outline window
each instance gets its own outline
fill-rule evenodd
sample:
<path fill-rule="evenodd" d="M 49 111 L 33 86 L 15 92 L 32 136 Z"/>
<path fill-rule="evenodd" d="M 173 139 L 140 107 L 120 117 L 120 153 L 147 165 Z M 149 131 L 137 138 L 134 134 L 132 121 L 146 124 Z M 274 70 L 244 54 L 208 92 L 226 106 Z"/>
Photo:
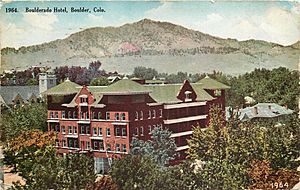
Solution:
<path fill-rule="evenodd" d="M 150 124 L 149 126 L 148 124 L 148 134 L 151 134 L 152 129 Z"/>
<path fill-rule="evenodd" d="M 152 112 L 152 118 L 155 118 L 156 116 L 156 111 L 154 109 Z"/>
<path fill-rule="evenodd" d="M 138 112 L 136 110 L 135 115 L 135 120 L 138 120 Z"/>
<path fill-rule="evenodd" d="M 72 130 L 72 126 L 68 126 L 68 134 L 72 134 L 73 133 Z"/>
<path fill-rule="evenodd" d="M 106 128 L 106 136 L 110 136 L 110 128 Z"/>
<path fill-rule="evenodd" d="M 75 110 L 73 113 L 74 120 L 75 119 L 77 118 L 77 114 Z"/>
<path fill-rule="evenodd" d="M 163 112 L 163 110 L 161 109 L 159 109 L 159 116 L 161 119 Z"/>
<path fill-rule="evenodd" d="M 126 128 L 122 128 L 122 136 L 127 136 Z"/>
<path fill-rule="evenodd" d="M 49 82 L 51 84 L 53 84 L 53 79 L 50 79 Z"/>
<path fill-rule="evenodd" d="M 65 126 L 62 126 L 61 129 L 62 134 L 65 134 Z"/>
<path fill-rule="evenodd" d="M 53 112 L 50 112 L 50 117 L 51 119 L 55 117 L 54 116 Z"/>
<path fill-rule="evenodd" d="M 98 128 L 98 135 L 101 136 L 102 136 L 102 128 Z"/>
<path fill-rule="evenodd" d="M 127 152 L 126 148 L 126 144 L 122 144 L 122 150 L 123 152 Z"/>
<path fill-rule="evenodd" d="M 148 113 L 148 119 L 151 119 L 151 110 L 149 110 Z"/>
<path fill-rule="evenodd" d="M 192 101 L 191 97 L 191 93 L 193 92 L 190 91 L 185 91 L 185 101 L 187 101 L 185 102 Z"/>
<path fill-rule="evenodd" d="M 78 140 L 76 138 L 74 141 L 74 148 L 79 148 Z"/>
<path fill-rule="evenodd" d="M 87 103 L 88 102 L 88 98 L 82 97 L 80 99 L 80 103 Z"/>
<path fill-rule="evenodd" d="M 56 132 L 60 132 L 60 126 L 58 125 L 56 125 Z"/>
<path fill-rule="evenodd" d="M 90 149 L 91 148 L 90 143 L 89 141 L 86 141 L 86 149 Z"/>
<path fill-rule="evenodd" d="M 98 119 L 101 119 L 101 112 L 98 112 Z"/>
<path fill-rule="evenodd" d="M 110 113 L 108 112 L 106 112 L 106 120 L 110 120 Z"/>
<path fill-rule="evenodd" d="M 116 144 L 116 152 L 121 152 L 120 144 Z"/>
<path fill-rule="evenodd" d="M 120 136 L 120 131 L 119 127 L 114 128 L 116 129 L 116 136 Z"/>
<path fill-rule="evenodd" d="M 59 142 L 56 138 L 55 142 L 55 146 L 59 146 Z"/>
<path fill-rule="evenodd" d="M 109 144 L 107 144 L 107 151 L 111 151 L 111 145 Z"/>
<path fill-rule="evenodd" d="M 96 141 L 94 141 L 94 149 L 97 150 L 98 150 L 98 142 Z"/>
<path fill-rule="evenodd" d="M 92 119 L 96 119 L 96 113 L 94 112 L 92 112 Z"/>
<path fill-rule="evenodd" d="M 84 115 L 83 112 L 80 112 L 80 118 L 83 119 L 84 119 Z"/>
<path fill-rule="evenodd" d="M 138 126 L 137 128 L 136 126 L 134 135 L 137 136 L 138 136 L 139 132 Z"/>
<path fill-rule="evenodd" d="M 81 149 L 85 149 L 84 142 L 85 141 L 80 141 L 81 145 Z"/>
<path fill-rule="evenodd" d="M 55 118 L 58 118 L 58 112 L 55 112 Z"/>
<path fill-rule="evenodd" d="M 100 141 L 99 144 L 100 150 L 104 150 L 104 145 L 102 141 Z"/>
<path fill-rule="evenodd" d="M 73 148 L 74 144 L 73 145 L 73 141 L 74 140 L 70 139 L 68 141 L 68 147 Z"/>
<path fill-rule="evenodd" d="M 142 137 L 144 134 L 144 129 L 142 125 L 140 128 L 140 133 Z"/>
<path fill-rule="evenodd" d="M 65 111 L 62 111 L 62 117 L 64 120 L 65 116 Z"/>
<path fill-rule="evenodd" d="M 120 117 L 119 113 L 115 113 L 115 120 L 119 120 L 120 118 Z"/>
<path fill-rule="evenodd" d="M 221 94 L 221 90 L 217 89 L 219 90 L 215 90 L 214 93 L 215 96 L 221 96 L 222 92 Z"/>
<path fill-rule="evenodd" d="M 42 85 L 44 85 L 45 80 L 42 79 L 41 82 Z"/>
<path fill-rule="evenodd" d="M 68 118 L 72 118 L 72 114 L 70 110 L 68 113 Z"/>
<path fill-rule="evenodd" d="M 85 113 L 86 119 L 89 119 L 89 113 L 87 112 Z"/>
<path fill-rule="evenodd" d="M 93 136 L 97 136 L 97 128 L 94 127 L 93 130 Z"/>
<path fill-rule="evenodd" d="M 73 133 L 76 134 L 77 134 L 77 127 L 75 126 L 73 126 Z"/>
<path fill-rule="evenodd" d="M 90 127 L 88 125 L 86 128 L 86 134 L 90 134 Z"/>
<path fill-rule="evenodd" d="M 63 147 L 67 147 L 67 145 L 66 140 L 62 140 L 62 145 Z"/>
<path fill-rule="evenodd" d="M 85 134 L 85 126 L 81 126 L 81 134 Z"/>
<path fill-rule="evenodd" d="M 125 113 L 121 113 L 121 120 L 125 120 L 126 118 L 125 117 Z"/>
<path fill-rule="evenodd" d="M 140 111 L 140 120 L 143 120 L 143 111 Z"/>

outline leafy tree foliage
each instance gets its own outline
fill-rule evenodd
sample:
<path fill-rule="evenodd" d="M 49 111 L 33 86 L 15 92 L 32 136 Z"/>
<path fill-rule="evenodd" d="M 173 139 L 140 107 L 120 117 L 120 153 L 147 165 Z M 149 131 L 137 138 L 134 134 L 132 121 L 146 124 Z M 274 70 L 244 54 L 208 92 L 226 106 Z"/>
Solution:
<path fill-rule="evenodd" d="M 145 142 L 144 141 L 133 138 L 131 146 L 131 154 L 138 155 L 147 155 L 153 158 L 158 165 L 162 167 L 166 165 L 170 160 L 174 159 L 175 156 L 176 146 L 174 138 L 171 138 L 171 132 L 158 127 L 155 127 L 151 132 L 151 140 L 149 140 Z"/>
<path fill-rule="evenodd" d="M 19 174 L 25 181 L 24 186 L 20 183 L 15 183 L 13 189 L 35 189 L 39 190 L 48 189 L 81 189 L 94 182 L 95 176 L 94 177 L 93 159 L 83 154 L 69 154 L 63 157 L 57 155 L 56 150 L 53 146 L 57 135 L 53 132 L 49 132 L 45 133 L 38 130 L 24 132 L 19 136 L 7 142 L 4 152 L 5 158 L 4 160 L 6 165 L 13 167 L 13 170 Z"/>
<path fill-rule="evenodd" d="M 2 112 L 0 127 L 1 141 L 5 141 L 16 137 L 23 131 L 27 131 L 33 129 L 38 129 L 44 131 L 46 131 L 47 127 L 47 109 L 45 104 L 43 103 L 38 103 L 34 104 L 31 104 L 25 105 L 22 107 L 17 107 L 13 109 L 6 110 Z"/>
<path fill-rule="evenodd" d="M 103 175 L 105 176 L 101 176 L 97 178 L 95 183 L 94 184 L 88 185 L 89 186 L 84 189 L 88 190 L 118 190 L 117 186 L 113 180 L 112 180 L 111 176 L 109 176 Z"/>
<path fill-rule="evenodd" d="M 134 76 L 138 78 L 142 78 L 148 80 L 154 79 L 153 78 L 158 76 L 158 72 L 154 69 L 152 68 L 148 68 L 140 66 L 139 67 L 135 67 L 133 73 Z"/>
<path fill-rule="evenodd" d="M 111 169 L 110 174 L 111 175 L 113 180 L 117 184 L 119 189 L 127 190 L 138 189 L 142 189 L 146 190 L 148 189 L 152 189 L 153 185 L 154 178 L 158 167 L 152 158 L 146 156 L 138 155 L 132 155 L 130 154 L 125 156 L 121 159 L 118 159 L 114 161 Z"/>
<path fill-rule="evenodd" d="M 94 79 L 93 79 L 90 84 L 92 86 L 105 86 L 109 85 L 109 82 L 107 78 L 105 77 L 99 77 Z"/>
<path fill-rule="evenodd" d="M 199 172 L 198 177 L 201 189 L 238 189 L 245 188 L 250 184 L 250 179 L 247 172 L 253 160 L 268 160 L 272 168 L 276 170 L 280 168 L 285 168 L 293 170 L 300 164 L 294 160 L 299 157 L 300 153 L 299 149 L 300 145 L 299 141 L 300 129 L 299 119 L 294 116 L 287 124 L 280 126 L 276 126 L 271 123 L 266 122 L 262 123 L 231 123 L 231 121 L 225 125 L 218 115 L 222 112 L 220 108 L 213 107 L 210 111 L 210 120 L 209 127 L 203 130 L 199 127 L 195 127 L 193 135 L 189 142 L 190 148 L 188 152 L 190 158 L 194 160 L 200 160 L 205 162 L 203 169 Z"/>

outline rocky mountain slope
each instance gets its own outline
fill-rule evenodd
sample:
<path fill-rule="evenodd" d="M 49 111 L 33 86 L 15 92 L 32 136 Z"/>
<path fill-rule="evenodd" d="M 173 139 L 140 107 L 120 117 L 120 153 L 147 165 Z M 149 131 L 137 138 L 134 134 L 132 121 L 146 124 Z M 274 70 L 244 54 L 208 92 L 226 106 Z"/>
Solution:
<path fill-rule="evenodd" d="M 179 71 L 196 72 L 208 72 L 212 70 L 219 70 L 231 74 L 236 74 L 246 72 L 257 67 L 262 67 L 271 68 L 280 66 L 284 66 L 293 69 L 297 69 L 299 57 L 299 42 L 290 46 L 284 46 L 268 42 L 255 40 L 242 41 L 238 41 L 234 39 L 224 39 L 216 37 L 166 22 L 161 22 L 145 19 L 138 22 L 117 27 L 97 27 L 88 29 L 75 33 L 64 39 L 27 47 L 22 47 L 17 50 L 13 48 L 3 48 L 1 51 L 2 70 L 18 67 L 25 68 L 29 66 L 41 64 L 53 67 L 65 65 L 79 65 L 86 66 L 90 61 L 99 60 L 103 63 L 103 68 L 112 71 L 116 70 L 122 73 L 131 73 L 134 67 L 141 65 L 155 68 L 161 72 L 175 72 Z"/>

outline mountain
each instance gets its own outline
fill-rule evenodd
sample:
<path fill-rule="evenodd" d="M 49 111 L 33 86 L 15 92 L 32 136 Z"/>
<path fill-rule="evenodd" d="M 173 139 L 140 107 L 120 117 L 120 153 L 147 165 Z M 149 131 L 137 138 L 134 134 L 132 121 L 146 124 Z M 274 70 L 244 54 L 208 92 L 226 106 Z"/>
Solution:
<path fill-rule="evenodd" d="M 299 54 L 299 42 L 290 46 L 283 46 L 278 44 L 256 40 L 238 41 L 234 39 L 224 39 L 185 28 L 181 26 L 166 22 L 154 21 L 147 19 L 117 27 L 99 27 L 91 28 L 75 33 L 64 39 L 57 40 L 46 43 L 26 47 L 22 47 L 17 50 L 13 48 L 5 48 L 1 49 L 2 70 L 18 67 L 25 68 L 32 65 L 36 65 L 40 64 L 53 67 L 67 65 L 78 65 L 87 66 L 90 61 L 99 60 L 103 63 L 102 68 L 111 71 L 117 71 L 121 73 L 132 73 L 134 67 L 139 66 L 144 66 L 156 68 L 160 72 L 173 72 L 184 71 L 193 73 L 198 72 L 209 72 L 213 70 L 217 70 L 231 74 L 237 74 L 246 72 L 258 67 L 272 68 L 280 66 L 284 66 L 293 69 L 297 69 Z"/>

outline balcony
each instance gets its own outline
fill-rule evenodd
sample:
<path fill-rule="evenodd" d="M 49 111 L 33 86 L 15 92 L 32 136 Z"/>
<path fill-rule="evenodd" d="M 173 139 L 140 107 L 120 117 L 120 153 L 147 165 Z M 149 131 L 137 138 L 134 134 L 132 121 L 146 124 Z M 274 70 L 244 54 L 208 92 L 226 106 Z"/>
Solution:
<path fill-rule="evenodd" d="M 185 132 L 173 133 L 172 133 L 170 137 L 173 138 L 184 136 L 192 135 L 193 133 L 193 131 L 183 131 Z"/>
<path fill-rule="evenodd" d="M 79 103 L 79 106 L 88 106 L 88 103 L 86 102 L 81 102 L 83 103 Z"/>
<path fill-rule="evenodd" d="M 97 140 L 103 140 L 103 136 L 91 136 L 90 139 Z"/>
<path fill-rule="evenodd" d="M 199 120 L 208 118 L 207 117 L 207 115 L 200 115 L 196 116 L 186 117 L 174 119 L 164 120 L 164 124 L 169 124 L 180 123 L 185 122 Z"/>
<path fill-rule="evenodd" d="M 206 102 L 191 102 L 189 103 L 184 103 L 176 104 L 164 105 L 164 109 L 171 109 L 184 108 L 188 107 L 201 106 L 206 105 Z"/>
<path fill-rule="evenodd" d="M 65 135 L 65 137 L 70 138 L 78 138 L 78 134 L 69 134 Z"/>
<path fill-rule="evenodd" d="M 85 119 L 81 118 L 82 119 L 78 119 L 80 120 L 76 122 L 79 124 L 90 124 L 90 119 Z"/>
<path fill-rule="evenodd" d="M 176 151 L 180 151 L 188 149 L 190 147 L 187 145 L 183 146 L 181 146 L 176 148 Z"/>
<path fill-rule="evenodd" d="M 54 123 L 53 122 L 55 123 L 59 123 L 59 119 L 57 118 L 51 118 L 47 120 L 48 124 L 50 122 Z"/>

